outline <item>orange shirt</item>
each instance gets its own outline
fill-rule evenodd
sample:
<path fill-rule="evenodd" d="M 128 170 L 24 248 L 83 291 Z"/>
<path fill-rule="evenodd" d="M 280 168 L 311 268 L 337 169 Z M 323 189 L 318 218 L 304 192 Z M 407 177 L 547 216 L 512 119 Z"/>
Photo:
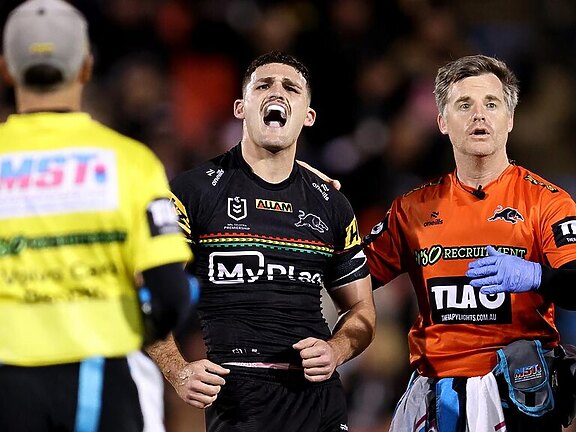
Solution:
<path fill-rule="evenodd" d="M 522 167 L 511 165 L 498 178 L 483 189 L 485 195 L 482 199 L 474 195 L 471 188 L 461 185 L 454 172 L 413 190 L 395 200 L 384 222 L 376 226 L 368 237 L 366 251 L 372 275 L 384 284 L 408 271 L 417 296 L 419 314 L 409 334 L 410 362 L 423 376 L 434 377 L 480 376 L 488 373 L 496 364 L 496 350 L 517 339 L 538 339 L 548 348 L 558 345 L 559 335 L 554 323 L 554 305 L 535 292 L 515 294 L 505 293 L 487 296 L 469 285 L 469 278 L 464 276 L 469 262 L 486 255 L 486 245 L 493 245 L 500 251 L 555 268 L 576 259 L 576 205 L 569 194 Z"/>

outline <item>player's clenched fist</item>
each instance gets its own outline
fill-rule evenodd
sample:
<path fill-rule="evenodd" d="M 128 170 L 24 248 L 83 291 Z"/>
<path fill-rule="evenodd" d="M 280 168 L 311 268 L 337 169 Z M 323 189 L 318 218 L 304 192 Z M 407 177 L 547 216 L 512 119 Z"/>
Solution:
<path fill-rule="evenodd" d="M 337 365 L 336 356 L 332 347 L 328 342 L 320 339 L 310 337 L 299 341 L 292 347 L 299 351 L 302 359 L 302 365 L 304 369 L 304 375 L 306 379 L 312 382 L 320 382 L 329 379 L 333 373 Z"/>
<path fill-rule="evenodd" d="M 231 370 L 222 367 L 206 359 L 196 361 L 186 364 L 182 369 L 175 374 L 172 384 L 180 398 L 192 406 L 203 409 L 208 407 L 216 400 L 217 396 L 225 382 L 223 376 L 227 375 Z"/>

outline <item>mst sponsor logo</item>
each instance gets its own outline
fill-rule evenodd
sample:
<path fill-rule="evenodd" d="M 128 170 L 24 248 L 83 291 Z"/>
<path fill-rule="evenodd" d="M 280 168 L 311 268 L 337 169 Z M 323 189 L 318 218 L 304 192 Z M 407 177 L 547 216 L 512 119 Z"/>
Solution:
<path fill-rule="evenodd" d="M 293 212 L 293 207 L 291 203 L 287 202 L 282 202 L 276 201 L 257 198 L 255 201 L 256 208 L 260 210 L 267 210 L 280 212 L 291 213 Z"/>
<path fill-rule="evenodd" d="M 71 148 L 57 150 L 10 153 L 0 156 L 0 219 L 7 218 L 106 210 L 112 210 L 118 207 L 118 194 L 116 158 L 114 151 L 98 148 Z"/>
<path fill-rule="evenodd" d="M 556 246 L 559 247 L 567 245 L 576 243 L 576 217 L 572 216 L 571 217 L 567 217 L 552 225 L 552 229 Z"/>
<path fill-rule="evenodd" d="M 416 264 L 423 267 L 435 264 L 441 260 L 463 260 L 476 259 L 488 256 L 486 245 L 447 247 L 440 245 L 434 245 L 428 248 L 418 249 L 414 251 Z M 510 255 L 525 258 L 528 249 L 509 246 L 494 246 L 497 251 Z"/>
<path fill-rule="evenodd" d="M 228 284 L 253 283 L 261 280 L 265 280 L 269 281 L 281 279 L 308 283 L 316 285 L 323 286 L 323 281 L 321 273 L 314 273 L 297 269 L 292 265 L 287 266 L 276 263 L 267 262 L 263 254 L 257 251 L 244 251 L 240 252 L 214 252 L 209 255 L 209 280 L 215 284 Z"/>
<path fill-rule="evenodd" d="M 515 369 L 514 372 L 514 383 L 517 383 L 531 381 L 537 379 L 541 379 L 543 374 L 542 367 L 538 364 L 531 365 Z"/>
<path fill-rule="evenodd" d="M 478 324 L 482 325 L 493 324 L 511 324 L 511 301 L 509 293 L 500 293 L 492 295 L 485 295 L 480 292 L 480 288 L 475 288 L 469 285 L 470 278 L 456 276 L 450 277 L 429 278 L 427 282 L 432 319 L 435 324 Z"/>

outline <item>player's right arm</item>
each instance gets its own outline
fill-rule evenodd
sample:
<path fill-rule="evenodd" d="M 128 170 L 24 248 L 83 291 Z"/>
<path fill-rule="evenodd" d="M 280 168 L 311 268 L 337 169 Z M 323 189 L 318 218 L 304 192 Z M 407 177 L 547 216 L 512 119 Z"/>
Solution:
<path fill-rule="evenodd" d="M 227 375 L 230 371 L 206 359 L 190 362 L 186 362 L 180 352 L 171 334 L 167 339 L 158 342 L 146 348 L 147 352 L 158 366 L 166 378 L 174 388 L 180 398 L 190 405 L 202 409 L 209 407 L 216 399 L 218 394 L 225 383 L 223 376 Z"/>
<path fill-rule="evenodd" d="M 217 396 L 225 382 L 224 378 L 230 371 L 206 359 L 189 362 L 184 358 L 175 341 L 173 334 L 170 334 L 165 340 L 161 340 L 147 347 L 146 351 L 158 366 L 165 377 L 174 388 L 179 397 L 188 404 L 197 408 L 203 409 L 208 407 L 216 400 Z M 188 204 L 188 200 L 182 199 L 181 194 L 186 190 L 185 185 L 189 183 L 187 178 L 178 178 L 169 185 L 173 191 L 170 195 L 170 199 L 176 211 L 178 218 L 178 223 L 190 246 L 194 244 L 191 222 L 188 214 L 190 210 L 183 202 Z"/>

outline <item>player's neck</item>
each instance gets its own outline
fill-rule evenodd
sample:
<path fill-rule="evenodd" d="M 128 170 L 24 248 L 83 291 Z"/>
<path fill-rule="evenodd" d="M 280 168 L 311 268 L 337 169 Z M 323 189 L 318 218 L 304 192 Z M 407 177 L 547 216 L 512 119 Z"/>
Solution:
<path fill-rule="evenodd" d="M 475 157 L 465 156 L 455 157 L 456 163 L 456 170 L 457 176 L 460 182 L 465 185 L 474 188 L 478 188 L 478 186 L 485 186 L 498 178 L 510 164 L 506 154 L 502 153 L 501 155 L 495 155 L 483 157 Z"/>
<path fill-rule="evenodd" d="M 75 83 L 73 84 L 52 92 L 41 93 L 33 92 L 18 87 L 15 94 L 19 113 L 46 111 L 81 111 L 81 86 Z"/>
<path fill-rule="evenodd" d="M 287 179 L 291 174 L 295 160 L 295 145 L 283 149 L 275 152 L 248 142 L 242 140 L 242 155 L 244 159 L 256 175 L 269 183 L 279 183 Z"/>

